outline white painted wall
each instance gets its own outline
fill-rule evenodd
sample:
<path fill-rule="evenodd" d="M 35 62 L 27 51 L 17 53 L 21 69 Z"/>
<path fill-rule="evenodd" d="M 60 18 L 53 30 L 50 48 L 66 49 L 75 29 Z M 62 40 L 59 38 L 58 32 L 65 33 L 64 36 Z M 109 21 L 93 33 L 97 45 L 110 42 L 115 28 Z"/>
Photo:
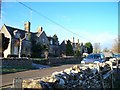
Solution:
<path fill-rule="evenodd" d="M 9 38 L 10 39 L 9 43 L 10 42 L 7 49 L 2 53 L 4 53 L 4 57 L 7 58 L 7 55 L 11 53 L 11 36 L 9 32 L 7 30 L 4 24 L 1 30 L 1 33 L 4 33 L 5 37 Z"/>

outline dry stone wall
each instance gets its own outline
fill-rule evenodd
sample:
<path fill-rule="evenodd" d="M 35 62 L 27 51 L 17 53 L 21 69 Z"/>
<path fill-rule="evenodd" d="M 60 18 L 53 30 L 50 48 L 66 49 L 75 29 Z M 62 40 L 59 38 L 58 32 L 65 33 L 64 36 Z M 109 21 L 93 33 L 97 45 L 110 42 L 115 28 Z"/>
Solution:
<path fill-rule="evenodd" d="M 58 57 L 54 58 L 51 58 L 39 60 L 40 59 L 36 60 L 32 60 L 34 64 L 35 63 L 38 64 L 51 65 L 55 65 L 68 64 L 76 64 L 81 62 L 82 58 L 83 57 Z"/>
<path fill-rule="evenodd" d="M 90 64 L 86 66 L 85 65 L 81 66 L 78 66 L 76 65 L 72 67 L 59 72 L 53 72 L 51 76 L 40 78 L 42 79 L 32 80 L 34 79 L 24 80 L 23 79 L 22 88 L 30 88 L 46 90 L 66 90 L 64 89 L 68 90 L 81 89 L 87 90 L 85 89 L 92 88 L 104 88 L 104 84 L 103 86 L 101 75 L 103 75 L 107 72 L 111 70 L 111 62 L 105 62 L 107 63 L 102 63 L 98 65 L 99 64 Z M 103 71 L 102 72 L 102 73 L 99 72 Z"/>
<path fill-rule="evenodd" d="M 7 68 L 12 67 L 18 68 L 16 67 L 21 68 L 27 68 L 25 67 L 30 68 L 32 67 L 32 61 L 27 59 L 2 59 L 1 61 L 3 69 L 5 66 L 6 68 L 9 67 Z"/>

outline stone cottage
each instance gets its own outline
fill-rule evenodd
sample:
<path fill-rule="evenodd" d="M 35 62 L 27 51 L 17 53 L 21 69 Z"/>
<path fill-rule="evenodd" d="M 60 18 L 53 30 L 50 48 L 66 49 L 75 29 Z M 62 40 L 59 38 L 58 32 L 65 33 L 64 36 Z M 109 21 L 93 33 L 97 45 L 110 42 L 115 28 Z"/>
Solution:
<path fill-rule="evenodd" d="M 60 45 L 60 54 L 62 57 L 66 56 L 66 46 L 67 42 L 68 41 L 64 40 L 63 41 Z"/>
<path fill-rule="evenodd" d="M 33 48 L 35 44 L 39 46 L 41 46 L 41 50 L 37 50 L 37 57 L 45 57 L 45 53 L 48 52 L 49 48 L 49 41 L 45 32 L 45 30 L 44 32 L 42 27 L 38 27 L 37 32 L 33 33 L 31 33 L 31 38 L 32 46 Z M 37 48 L 36 47 L 36 49 L 37 49 Z M 34 51 L 33 50 L 33 52 L 34 52 Z M 36 53 L 36 52 L 35 51 L 35 53 Z"/>
<path fill-rule="evenodd" d="M 8 47 L 3 53 L 4 53 L 4 57 L 7 58 L 8 55 L 18 55 L 19 54 L 20 42 L 20 38 L 22 40 L 21 45 L 22 43 L 21 47 L 21 51 L 20 55 L 23 56 L 30 56 L 31 54 L 31 43 L 29 39 L 30 27 L 30 22 L 26 22 L 24 26 L 25 30 L 20 29 L 8 26 L 4 24 L 1 29 L 0 32 L 1 34 L 2 32 L 5 36 L 6 37 L 10 39 Z"/>
<path fill-rule="evenodd" d="M 30 22 L 26 22 L 24 25 L 24 30 L 8 26 L 4 24 L 1 29 L 0 32 L 1 34 L 2 32 L 5 36 L 6 37 L 10 39 L 10 41 L 8 47 L 3 53 L 4 53 L 4 57 L 6 58 L 10 55 L 17 55 L 17 56 L 19 55 L 25 57 L 31 56 L 32 52 L 32 48 L 35 44 L 45 46 L 43 47 L 47 49 L 42 49 L 36 53 L 40 53 L 41 56 L 44 57 L 44 55 L 46 52 L 46 51 L 52 56 L 59 56 L 60 52 L 59 54 L 59 43 L 58 38 L 50 37 L 47 36 L 45 32 L 42 27 L 38 27 L 37 32 L 30 32 Z"/>

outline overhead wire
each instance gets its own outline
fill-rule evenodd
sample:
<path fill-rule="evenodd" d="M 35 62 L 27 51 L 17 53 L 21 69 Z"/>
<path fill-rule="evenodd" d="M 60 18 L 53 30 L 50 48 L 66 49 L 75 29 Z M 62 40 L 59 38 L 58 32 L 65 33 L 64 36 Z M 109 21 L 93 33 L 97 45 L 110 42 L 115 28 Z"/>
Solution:
<path fill-rule="evenodd" d="M 54 21 L 48 17 L 44 15 L 36 10 L 21 2 L 17 0 L 16 1 L 25 7 L 36 13 L 44 18 L 57 25 L 67 31 L 73 34 L 74 35 L 79 36 L 77 37 L 83 38 L 87 40 L 89 39 L 84 38 L 86 37 L 81 36 L 78 34 L 68 29 L 62 25 Z"/>

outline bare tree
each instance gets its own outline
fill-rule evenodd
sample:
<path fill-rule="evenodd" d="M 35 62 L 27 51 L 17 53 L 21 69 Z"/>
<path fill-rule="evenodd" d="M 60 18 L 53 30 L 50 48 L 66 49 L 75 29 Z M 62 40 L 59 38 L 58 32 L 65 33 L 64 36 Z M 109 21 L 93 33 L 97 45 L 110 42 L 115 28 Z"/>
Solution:
<path fill-rule="evenodd" d="M 46 50 L 44 53 L 45 57 L 45 59 L 48 59 L 48 54 L 50 53 Z"/>
<path fill-rule="evenodd" d="M 99 53 L 100 51 L 100 43 L 94 43 L 94 53 Z"/>
<path fill-rule="evenodd" d="M 24 38 L 19 37 L 21 38 L 19 38 L 20 43 L 19 48 L 19 53 L 18 57 L 20 58 L 21 56 L 21 52 L 22 42 L 25 38 L 26 40 L 26 36 L 29 34 L 27 33 L 25 33 L 25 37 Z"/>
<path fill-rule="evenodd" d="M 117 37 L 119 38 L 114 39 L 114 42 L 112 47 L 112 51 L 115 53 L 120 53 L 120 36 Z"/>

